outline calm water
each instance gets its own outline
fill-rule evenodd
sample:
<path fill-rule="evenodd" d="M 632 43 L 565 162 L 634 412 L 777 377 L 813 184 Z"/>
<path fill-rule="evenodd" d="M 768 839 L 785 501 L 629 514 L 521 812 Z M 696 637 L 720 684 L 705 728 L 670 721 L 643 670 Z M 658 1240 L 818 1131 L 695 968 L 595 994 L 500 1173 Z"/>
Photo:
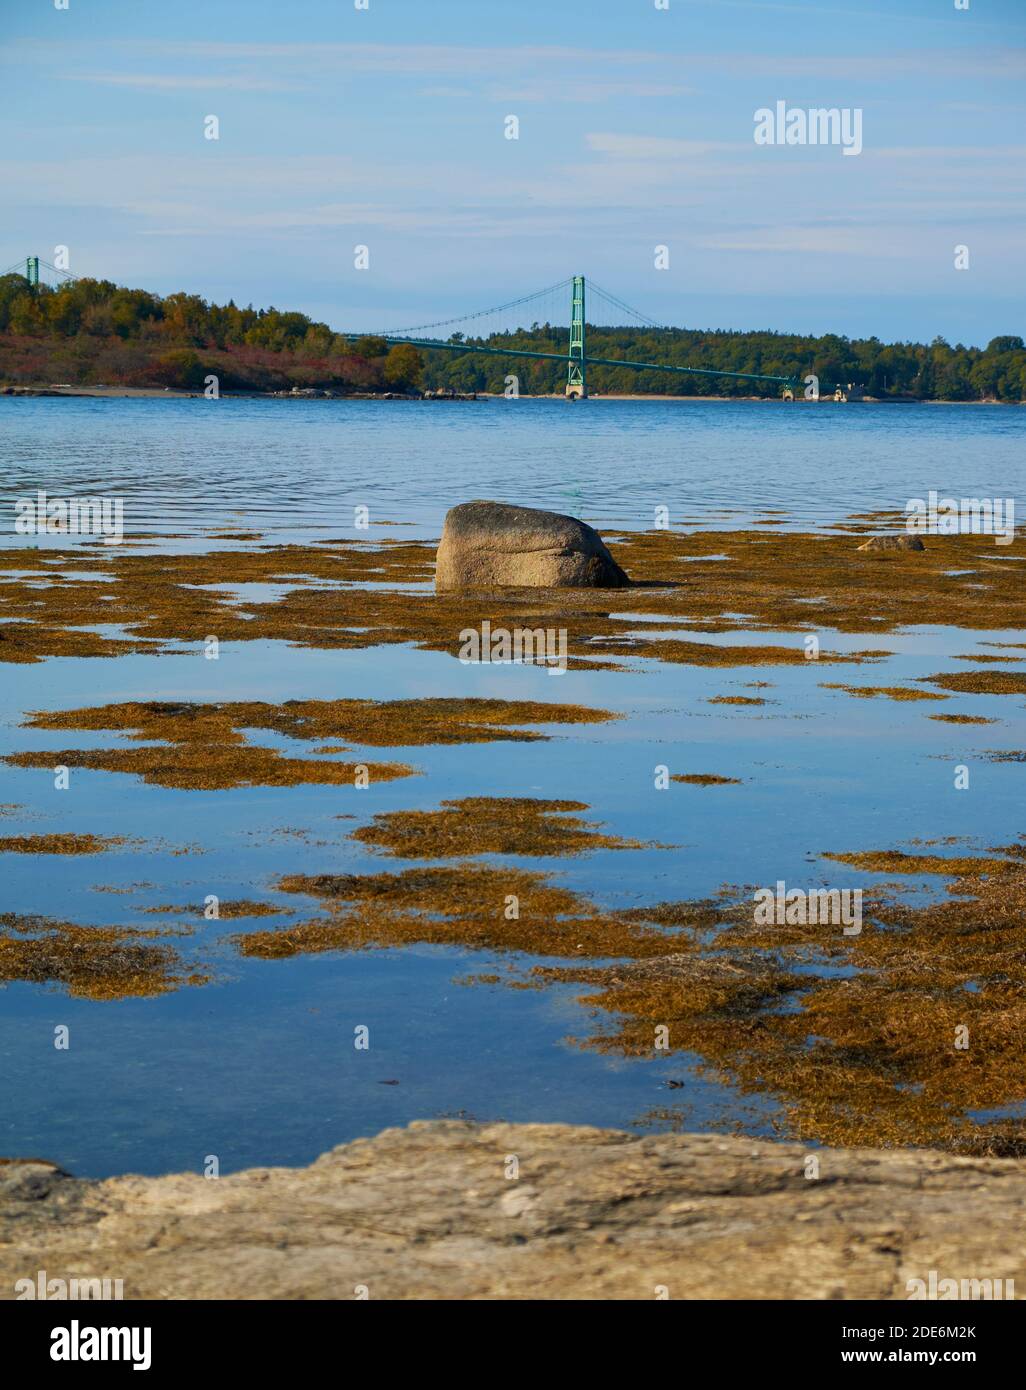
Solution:
<path fill-rule="evenodd" d="M 523 504 L 576 509 L 597 524 L 647 528 L 656 505 L 669 505 L 673 525 L 690 518 L 711 523 L 727 513 L 732 525 L 765 509 L 784 509 L 800 524 L 831 522 L 853 512 L 899 507 L 932 488 L 972 497 L 1022 493 L 1026 410 L 1010 407 L 645 402 L 592 401 L 579 406 L 557 401 L 420 402 L 231 400 L 0 400 L 2 516 L 10 518 L 9 497 L 42 486 L 55 495 L 79 495 L 98 488 L 126 497 L 132 530 L 196 530 L 244 521 L 277 534 L 346 534 L 356 505 L 370 506 L 372 519 L 411 522 L 435 536 L 447 507 L 474 496 L 516 499 Z"/>
<path fill-rule="evenodd" d="M 1001 725 L 951 728 L 925 720 L 921 706 L 852 699 L 809 680 L 803 667 L 717 670 L 636 662 L 632 673 L 463 667 L 445 655 L 400 648 L 358 652 L 296 651 L 280 643 L 227 644 L 216 664 L 190 654 L 0 666 L 0 752 L 106 742 L 105 736 L 24 731 L 25 711 L 138 699 L 261 699 L 483 695 L 586 703 L 630 716 L 612 725 L 573 728 L 551 742 L 371 752 L 411 763 L 424 775 L 366 789 L 302 787 L 186 792 L 145 786 L 130 777 L 76 770 L 72 792 L 56 794 L 47 771 L 0 769 L 0 801 L 19 808 L 0 821 L 0 835 L 69 831 L 139 836 L 146 846 L 66 860 L 4 854 L 3 911 L 43 913 L 85 923 L 154 926 L 146 905 L 199 902 L 208 893 L 276 900 L 273 882 L 287 872 L 400 870 L 345 837 L 354 824 L 386 809 L 433 808 L 445 797 L 479 794 L 576 797 L 615 834 L 677 847 L 525 862 L 611 907 L 712 893 L 723 883 L 820 883 L 819 851 L 893 847 L 912 837 L 972 836 L 996 844 L 1024 831 L 1021 766 L 973 761 L 973 795 L 952 793 L 952 762 L 978 749 L 1023 747 L 1022 707 L 1011 697 L 958 697 L 957 711 L 1000 717 Z M 485 495 L 577 513 L 600 527 L 648 528 L 661 504 L 675 526 L 735 526 L 780 509 L 784 526 L 828 526 L 853 513 L 897 509 L 927 493 L 1014 498 L 1026 518 L 1026 412 L 1009 408 L 629 402 L 386 403 L 382 402 L 0 400 L 0 536 L 15 545 L 12 499 L 41 487 L 52 495 L 121 494 L 129 532 L 166 532 L 168 547 L 205 547 L 222 526 L 253 527 L 274 538 L 437 536 L 446 508 Z M 662 1107 L 693 1129 L 741 1122 L 749 1132 L 767 1132 L 776 1106 L 695 1073 L 686 1056 L 634 1062 L 589 1053 L 566 1041 L 593 1027 L 572 990 L 514 991 L 455 982 L 494 965 L 487 956 L 444 947 L 243 961 L 226 941 L 247 923 L 210 923 L 178 945 L 214 975 L 212 984 L 153 999 L 94 1003 L 26 984 L 0 989 L 0 1154 L 43 1154 L 83 1174 L 198 1168 L 216 1152 L 224 1171 L 257 1163 L 304 1163 L 335 1143 L 412 1119 L 450 1114 L 643 1126 Z M 988 640 L 1026 640 L 1023 635 L 924 628 L 885 638 L 892 660 L 820 678 L 887 685 L 965 664 L 952 659 Z M 746 778 L 742 788 L 651 790 L 654 765 Z M 774 682 L 767 707 L 725 711 L 704 702 L 759 678 Z M 353 531 L 353 507 L 411 528 Z M 840 651 L 867 646 L 863 636 L 824 634 Z M 856 886 L 866 878 L 833 865 L 831 883 Z M 354 1051 L 353 1028 L 370 1026 L 371 1051 Z M 55 1025 L 70 1026 L 71 1050 L 53 1049 Z M 795 634 L 759 633 L 758 642 L 795 642 Z"/>

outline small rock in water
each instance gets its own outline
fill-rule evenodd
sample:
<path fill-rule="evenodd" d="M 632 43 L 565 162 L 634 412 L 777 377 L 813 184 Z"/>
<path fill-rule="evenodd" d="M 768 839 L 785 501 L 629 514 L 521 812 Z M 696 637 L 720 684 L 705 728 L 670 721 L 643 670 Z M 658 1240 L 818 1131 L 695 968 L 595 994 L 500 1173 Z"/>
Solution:
<path fill-rule="evenodd" d="M 921 551 L 925 549 L 921 539 L 917 536 L 906 534 L 873 537 L 858 547 L 858 551 L 891 551 L 896 550 Z"/>
<path fill-rule="evenodd" d="M 436 587 L 437 591 L 495 587 L 575 587 L 624 588 L 632 582 L 613 559 L 598 533 L 579 519 L 546 511 L 494 502 L 477 500 L 454 507 L 446 515 L 436 563 Z"/>

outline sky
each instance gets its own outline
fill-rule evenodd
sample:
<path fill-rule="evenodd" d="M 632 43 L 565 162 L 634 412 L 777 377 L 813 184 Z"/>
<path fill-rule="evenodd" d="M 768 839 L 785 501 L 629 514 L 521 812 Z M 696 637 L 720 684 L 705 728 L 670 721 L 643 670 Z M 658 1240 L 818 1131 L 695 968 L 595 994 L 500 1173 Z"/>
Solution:
<path fill-rule="evenodd" d="M 583 273 L 657 321 L 693 328 L 762 329 L 974 344 L 1024 329 L 1026 276 L 1026 0 L 286 0 L 0 0 L 0 270 L 34 253 L 50 261 L 66 245 L 70 270 L 165 294 L 182 289 L 214 300 L 300 310 L 339 329 L 382 330 L 478 310 Z M 756 144 L 756 111 L 785 106 L 860 112 L 862 152 L 848 156 L 841 145 Z M 354 247 L 367 247 L 367 269 L 357 269 Z M 205 138 L 216 115 L 218 139 Z"/>

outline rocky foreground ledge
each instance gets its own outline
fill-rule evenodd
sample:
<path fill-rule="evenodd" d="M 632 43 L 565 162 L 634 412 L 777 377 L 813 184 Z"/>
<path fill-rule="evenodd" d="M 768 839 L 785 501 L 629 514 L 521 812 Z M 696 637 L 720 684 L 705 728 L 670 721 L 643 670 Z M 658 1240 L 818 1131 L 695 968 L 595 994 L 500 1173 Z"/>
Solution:
<path fill-rule="evenodd" d="M 0 1296 L 13 1299 L 19 1278 L 122 1278 L 125 1298 L 345 1298 L 499 1299 L 907 1298 L 911 1279 L 1012 1278 L 1026 1293 L 1026 1161 L 958 1158 L 932 1151 L 818 1150 L 819 1178 L 805 1177 L 808 1150 L 799 1145 L 700 1135 L 643 1137 L 575 1126 L 420 1122 L 338 1147 L 302 1169 L 252 1169 L 214 1180 L 191 1174 L 84 1181 L 38 1161 L 0 1163 Z"/>

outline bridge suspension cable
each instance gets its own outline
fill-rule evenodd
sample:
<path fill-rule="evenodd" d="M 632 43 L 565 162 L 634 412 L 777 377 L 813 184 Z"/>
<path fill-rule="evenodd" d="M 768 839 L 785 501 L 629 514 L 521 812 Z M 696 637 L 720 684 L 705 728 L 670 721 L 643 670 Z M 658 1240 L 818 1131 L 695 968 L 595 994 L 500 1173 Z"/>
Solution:
<path fill-rule="evenodd" d="M 44 260 L 40 259 L 39 264 L 41 268 L 47 271 L 52 275 L 60 278 L 62 283 L 72 283 L 78 278 L 67 271 L 59 268 Z"/>
<path fill-rule="evenodd" d="M 627 304 L 616 296 L 602 289 L 593 279 L 589 278 L 587 283 L 589 295 L 593 298 L 596 294 L 614 308 L 628 313 L 650 327 L 657 329 L 666 329 L 666 325 L 661 324 Z"/>
<path fill-rule="evenodd" d="M 572 277 L 568 277 L 560 282 L 504 304 L 436 322 L 398 329 L 383 330 L 381 334 L 372 336 L 407 336 L 424 332 L 428 330 L 449 327 L 455 324 L 471 322 L 495 314 L 502 313 L 570 286 L 572 282 Z"/>

